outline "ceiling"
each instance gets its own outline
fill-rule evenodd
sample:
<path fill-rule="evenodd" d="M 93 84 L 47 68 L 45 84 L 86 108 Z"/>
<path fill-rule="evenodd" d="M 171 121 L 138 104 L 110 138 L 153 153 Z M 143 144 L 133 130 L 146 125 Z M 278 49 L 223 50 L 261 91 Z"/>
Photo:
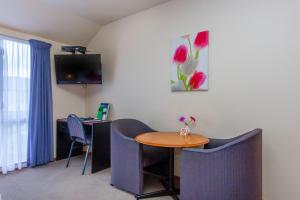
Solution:
<path fill-rule="evenodd" d="M 86 45 L 103 25 L 157 5 L 167 2 L 168 0 L 0 0 L 1 9 L 0 16 L 0 26 L 11 28 L 20 31 L 33 34 L 39 36 L 52 40 L 69 44 Z"/>

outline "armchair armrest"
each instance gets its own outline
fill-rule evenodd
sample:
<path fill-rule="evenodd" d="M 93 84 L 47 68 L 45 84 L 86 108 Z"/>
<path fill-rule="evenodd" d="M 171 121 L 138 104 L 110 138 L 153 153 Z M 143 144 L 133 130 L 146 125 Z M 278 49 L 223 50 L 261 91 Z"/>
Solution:
<path fill-rule="evenodd" d="M 216 148 L 225 144 L 231 141 L 233 139 L 219 139 L 209 138 L 209 143 L 205 145 L 204 144 L 204 149 L 209 149 Z"/>
<path fill-rule="evenodd" d="M 120 134 L 117 130 L 113 130 L 111 136 L 111 184 L 118 188 L 120 188 L 137 194 L 141 194 L 143 189 L 143 183 L 142 176 L 143 170 L 142 159 L 142 150 L 139 144 L 132 138 Z"/>
<path fill-rule="evenodd" d="M 209 139 L 209 143 L 206 145 L 211 148 L 205 149 L 188 148 L 182 149 L 185 150 L 194 152 L 205 153 L 211 153 L 223 150 L 227 148 L 233 147 L 236 145 L 241 144 L 248 141 L 251 138 L 257 134 L 258 135 L 256 136 L 260 138 L 261 141 L 261 135 L 260 135 L 256 133 L 263 131 L 260 129 L 256 129 L 246 134 L 242 135 L 229 139 Z M 212 146 L 209 146 L 210 145 Z"/>

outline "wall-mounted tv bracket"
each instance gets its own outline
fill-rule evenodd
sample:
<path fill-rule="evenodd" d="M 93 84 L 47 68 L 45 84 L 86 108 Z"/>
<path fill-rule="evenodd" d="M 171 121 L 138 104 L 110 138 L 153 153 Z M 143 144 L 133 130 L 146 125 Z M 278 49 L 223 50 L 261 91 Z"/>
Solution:
<path fill-rule="evenodd" d="M 87 52 L 86 47 L 78 46 L 62 46 L 61 50 L 64 52 L 69 52 L 73 54 L 75 54 L 77 52 L 84 54 Z"/>

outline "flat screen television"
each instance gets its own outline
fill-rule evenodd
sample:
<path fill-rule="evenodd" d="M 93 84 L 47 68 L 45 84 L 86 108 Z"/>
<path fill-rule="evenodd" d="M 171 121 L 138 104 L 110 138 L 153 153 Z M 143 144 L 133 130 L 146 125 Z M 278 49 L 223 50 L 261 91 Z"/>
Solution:
<path fill-rule="evenodd" d="M 74 54 L 70 55 L 54 55 L 55 61 L 56 76 L 57 84 L 101 84 L 102 82 L 101 62 L 101 58 L 100 54 Z"/>

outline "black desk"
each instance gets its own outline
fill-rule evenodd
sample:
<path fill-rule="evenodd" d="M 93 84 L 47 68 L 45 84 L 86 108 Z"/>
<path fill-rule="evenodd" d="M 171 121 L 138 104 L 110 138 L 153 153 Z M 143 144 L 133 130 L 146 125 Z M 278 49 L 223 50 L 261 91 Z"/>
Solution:
<path fill-rule="evenodd" d="M 94 173 L 110 167 L 110 127 L 111 121 L 83 121 L 83 125 L 85 130 L 87 134 L 92 134 L 92 147 L 91 173 Z M 56 160 L 66 159 L 70 150 L 71 142 L 67 125 L 66 119 L 57 119 L 57 138 L 56 145 L 57 143 L 56 150 Z M 82 144 L 75 143 L 73 149 L 72 156 L 76 156 L 83 153 L 83 148 Z"/>

